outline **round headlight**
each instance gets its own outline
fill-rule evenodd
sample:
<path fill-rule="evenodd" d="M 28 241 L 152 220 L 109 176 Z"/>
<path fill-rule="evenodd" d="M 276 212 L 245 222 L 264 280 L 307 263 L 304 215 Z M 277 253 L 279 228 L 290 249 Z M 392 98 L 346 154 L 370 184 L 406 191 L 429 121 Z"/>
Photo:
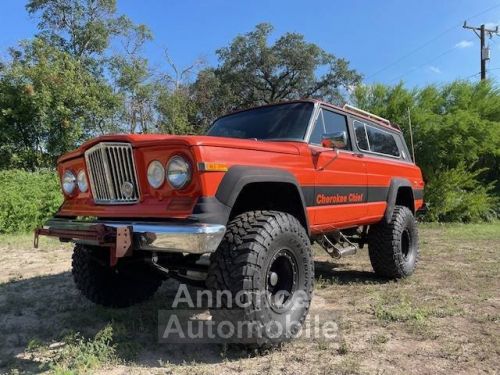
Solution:
<path fill-rule="evenodd" d="M 191 170 L 190 165 L 183 157 L 179 156 L 173 156 L 169 161 L 167 165 L 167 178 L 171 186 L 176 189 L 179 189 L 183 187 L 190 181 L 191 177 Z"/>
<path fill-rule="evenodd" d="M 77 181 L 78 187 L 81 192 L 86 192 L 88 189 L 88 183 L 86 175 L 84 170 L 80 170 L 77 176 Z"/>
<path fill-rule="evenodd" d="M 164 183 L 165 177 L 165 170 L 163 166 L 160 162 L 155 160 L 150 163 L 148 167 L 147 176 L 149 184 L 154 188 L 158 188 Z"/>
<path fill-rule="evenodd" d="M 69 170 L 68 170 L 64 172 L 62 180 L 62 186 L 64 191 L 67 195 L 71 195 L 73 192 L 76 186 L 76 178 L 73 172 Z"/>

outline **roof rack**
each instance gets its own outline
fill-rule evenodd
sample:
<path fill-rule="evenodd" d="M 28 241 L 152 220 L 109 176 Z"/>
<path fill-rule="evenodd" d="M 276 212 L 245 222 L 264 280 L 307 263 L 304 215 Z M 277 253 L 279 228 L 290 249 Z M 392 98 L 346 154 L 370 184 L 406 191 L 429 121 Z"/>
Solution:
<path fill-rule="evenodd" d="M 369 112 L 350 105 L 346 103 L 343 107 L 343 109 L 349 110 L 349 111 L 357 113 L 373 119 L 375 119 L 384 123 L 392 127 L 392 123 L 389 120 L 376 115 Z"/>

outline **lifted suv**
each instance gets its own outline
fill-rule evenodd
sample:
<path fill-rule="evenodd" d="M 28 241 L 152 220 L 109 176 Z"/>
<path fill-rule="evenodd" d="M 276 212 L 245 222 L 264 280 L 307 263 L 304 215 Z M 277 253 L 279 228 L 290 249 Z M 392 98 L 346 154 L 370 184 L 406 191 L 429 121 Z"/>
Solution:
<path fill-rule="evenodd" d="M 96 138 L 60 158 L 58 164 L 65 201 L 53 219 L 35 233 L 74 242 L 73 274 L 76 285 L 89 300 L 106 306 L 125 307 L 151 297 L 167 276 L 216 291 L 230 291 L 232 297 L 243 292 L 261 292 L 260 300 L 239 307 L 239 319 L 264 325 L 289 319 L 302 325 L 308 311 L 313 293 L 314 267 L 311 245 L 314 240 L 335 258 L 354 253 L 366 243 L 375 274 L 390 278 L 403 278 L 413 273 L 418 257 L 417 229 L 414 214 L 423 207 L 423 181 L 420 169 L 412 161 L 400 129 L 387 120 L 347 105 L 342 108 L 314 100 L 302 100 L 260 107 L 229 114 L 216 120 L 205 136 L 137 135 L 112 135 Z M 227 319 L 232 303 L 226 298 L 223 308 L 212 312 L 214 319 Z M 294 333 L 286 330 L 278 341 L 288 338 Z"/>

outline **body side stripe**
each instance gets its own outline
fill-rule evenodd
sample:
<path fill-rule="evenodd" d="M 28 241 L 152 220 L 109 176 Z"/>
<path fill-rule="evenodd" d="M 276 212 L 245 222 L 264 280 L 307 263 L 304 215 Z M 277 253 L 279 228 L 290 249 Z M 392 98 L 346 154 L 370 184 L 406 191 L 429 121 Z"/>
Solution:
<path fill-rule="evenodd" d="M 387 202 L 390 186 L 301 186 L 305 202 L 307 207 L 331 205 L 354 204 L 358 203 Z M 414 199 L 423 199 L 423 189 L 414 189 Z"/>

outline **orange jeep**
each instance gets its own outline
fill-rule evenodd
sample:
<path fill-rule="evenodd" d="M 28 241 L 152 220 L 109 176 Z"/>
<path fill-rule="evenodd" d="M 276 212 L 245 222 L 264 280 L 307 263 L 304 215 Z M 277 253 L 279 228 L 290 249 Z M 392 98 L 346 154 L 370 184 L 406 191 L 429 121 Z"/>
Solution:
<path fill-rule="evenodd" d="M 419 253 L 415 213 L 423 207 L 423 181 L 420 169 L 413 162 L 400 129 L 387 120 L 347 105 L 341 108 L 315 100 L 299 100 L 235 112 L 217 119 L 204 136 L 142 135 L 109 135 L 96 138 L 60 158 L 57 166 L 65 199 L 56 216 L 36 231 L 35 243 L 40 235 L 47 235 L 75 243 L 72 267 L 75 284 L 88 299 L 104 306 L 125 307 L 151 297 L 167 276 L 216 291 L 243 292 L 261 292 L 260 301 L 241 306 L 242 318 L 264 325 L 270 322 L 283 322 L 287 317 L 301 324 L 307 315 L 313 291 L 314 271 L 311 243 L 316 242 L 335 258 L 354 253 L 366 243 L 374 272 L 382 277 L 399 278 L 411 275 L 415 269 Z M 231 308 L 227 299 L 219 312 Z"/>

